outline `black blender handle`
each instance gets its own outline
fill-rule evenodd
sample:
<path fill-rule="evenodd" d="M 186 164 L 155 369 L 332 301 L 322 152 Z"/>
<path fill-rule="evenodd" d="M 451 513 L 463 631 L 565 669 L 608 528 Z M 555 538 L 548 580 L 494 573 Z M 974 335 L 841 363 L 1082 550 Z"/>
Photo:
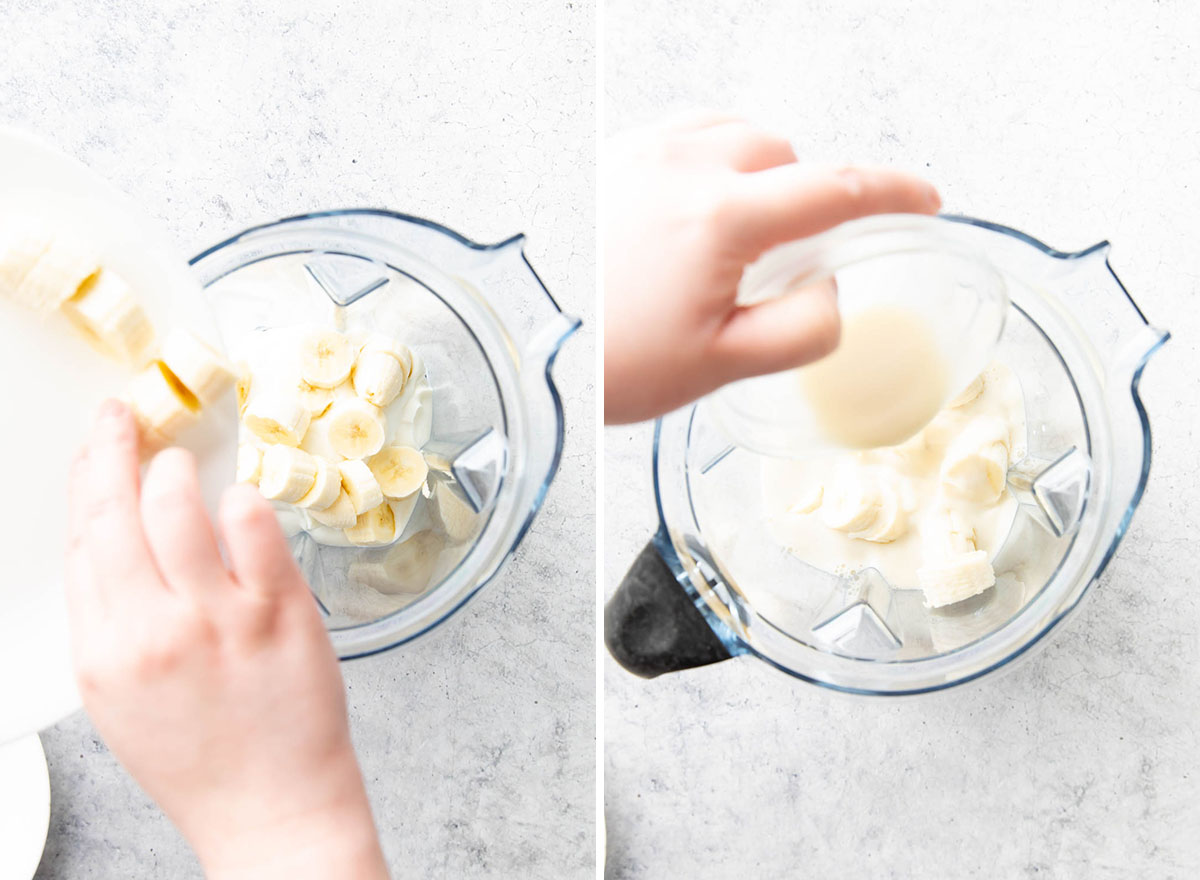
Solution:
<path fill-rule="evenodd" d="M 604 610 L 605 645 L 616 661 L 629 672 L 647 679 L 666 673 L 697 667 L 730 659 L 731 654 L 709 625 L 704 616 L 664 561 L 653 541 L 641 551 Z"/>

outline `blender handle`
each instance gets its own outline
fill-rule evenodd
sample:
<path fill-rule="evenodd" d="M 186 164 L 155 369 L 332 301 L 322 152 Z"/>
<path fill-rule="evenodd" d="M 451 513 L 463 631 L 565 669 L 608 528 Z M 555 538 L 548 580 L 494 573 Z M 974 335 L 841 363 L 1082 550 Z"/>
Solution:
<path fill-rule="evenodd" d="M 641 552 L 606 605 L 604 615 L 605 643 L 611 655 L 627 671 L 647 679 L 669 672 L 673 672 L 727 660 L 732 656 L 662 558 L 652 540 Z"/>

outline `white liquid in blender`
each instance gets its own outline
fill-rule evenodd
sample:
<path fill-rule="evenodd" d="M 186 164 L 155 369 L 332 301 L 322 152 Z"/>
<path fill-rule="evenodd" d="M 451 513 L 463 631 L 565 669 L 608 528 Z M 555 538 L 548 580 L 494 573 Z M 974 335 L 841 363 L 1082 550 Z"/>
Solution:
<path fill-rule="evenodd" d="M 839 346 L 831 355 L 799 371 L 803 393 L 823 433 L 836 445 L 857 450 L 891 446 L 904 442 L 930 422 L 946 399 L 949 372 L 938 344 L 927 324 L 915 312 L 896 306 L 875 306 L 850 317 L 845 322 Z"/>

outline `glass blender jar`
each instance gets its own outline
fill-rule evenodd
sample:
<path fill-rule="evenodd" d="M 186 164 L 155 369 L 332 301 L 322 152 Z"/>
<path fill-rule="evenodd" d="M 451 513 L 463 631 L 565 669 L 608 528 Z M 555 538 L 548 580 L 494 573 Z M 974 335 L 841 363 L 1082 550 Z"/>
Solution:
<path fill-rule="evenodd" d="M 1170 334 L 1151 326 L 1108 265 L 1106 242 L 1077 253 L 1061 253 L 1016 230 L 970 218 L 895 216 L 845 226 L 810 240 L 796 254 L 821 254 L 857 240 L 857 255 L 840 266 L 889 255 L 884 240 L 909 242 L 919 250 L 978 254 L 1001 276 L 1009 305 L 992 356 L 1010 366 L 1020 382 L 1026 405 L 1029 454 L 1010 465 L 1006 484 L 1020 504 L 1010 534 L 995 558 L 996 586 L 964 602 L 936 610 L 925 607 L 920 591 L 894 588 L 873 568 L 838 576 L 806 564 L 771 539 L 760 494 L 760 455 L 730 441 L 719 401 L 707 400 L 665 416 L 656 423 L 652 468 L 660 527 L 605 608 L 605 639 L 611 653 L 629 672 L 648 677 L 749 654 L 803 680 L 839 691 L 873 695 L 904 695 L 940 690 L 977 679 L 1030 652 L 1074 610 L 1113 556 L 1145 488 L 1151 455 L 1149 420 L 1137 393 L 1142 369 Z M 798 259 L 786 269 L 799 285 L 828 278 L 829 265 Z"/>
<path fill-rule="evenodd" d="M 581 323 L 561 311 L 524 256 L 521 235 L 495 245 L 480 245 L 430 221 L 382 210 L 346 210 L 303 215 L 252 228 L 208 250 L 191 260 L 227 351 L 236 351 L 242 339 L 264 329 L 310 323 L 331 323 L 339 329 L 384 332 L 420 353 L 432 391 L 432 434 L 422 450 L 430 466 L 430 491 L 423 495 L 397 544 L 377 548 L 326 546 L 299 531 L 290 538 L 292 550 L 315 595 L 340 658 L 364 656 L 405 643 L 443 623 L 491 580 L 523 539 L 559 465 L 564 435 L 563 409 L 551 375 L 555 356 Z M 308 279 L 306 285 L 271 285 L 272 273 L 285 269 Z"/>

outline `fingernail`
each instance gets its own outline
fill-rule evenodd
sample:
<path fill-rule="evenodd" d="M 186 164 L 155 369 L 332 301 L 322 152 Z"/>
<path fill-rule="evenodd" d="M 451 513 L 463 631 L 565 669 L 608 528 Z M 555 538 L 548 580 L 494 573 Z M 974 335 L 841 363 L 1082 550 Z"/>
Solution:
<path fill-rule="evenodd" d="M 929 205 L 935 213 L 940 210 L 942 203 L 941 197 L 935 188 L 931 184 L 927 190 L 926 197 Z"/>

